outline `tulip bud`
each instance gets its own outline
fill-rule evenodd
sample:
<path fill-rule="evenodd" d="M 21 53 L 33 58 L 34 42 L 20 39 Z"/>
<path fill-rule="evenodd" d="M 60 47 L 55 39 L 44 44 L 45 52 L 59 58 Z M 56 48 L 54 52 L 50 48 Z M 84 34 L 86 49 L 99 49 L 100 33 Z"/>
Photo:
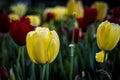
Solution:
<path fill-rule="evenodd" d="M 34 30 L 34 27 L 26 24 L 24 21 L 22 21 L 16 20 L 18 21 L 14 21 L 11 23 L 10 34 L 10 35 L 15 42 L 17 44 L 21 46 L 26 44 L 26 36 L 29 31 Z"/>
<path fill-rule="evenodd" d="M 63 16 L 67 14 L 67 8 L 61 6 L 57 6 L 52 8 L 47 8 L 44 12 L 44 17 L 45 21 L 49 21 L 52 20 L 52 19 L 57 21 L 63 18 Z"/>
<path fill-rule="evenodd" d="M 98 54 L 97 52 L 95 58 L 97 62 L 99 62 L 103 63 L 104 61 L 105 52 L 104 51 L 100 51 Z M 107 60 L 108 56 L 108 54 L 106 54 L 105 62 Z"/>
<path fill-rule="evenodd" d="M 88 24 L 85 23 L 84 17 L 80 18 L 77 18 L 77 22 L 80 29 L 81 28 L 82 31 L 85 32 L 86 32 L 88 28 Z"/>
<path fill-rule="evenodd" d="M 99 25 L 99 26 L 97 30 L 97 42 L 98 46 L 101 50 L 108 51 L 112 50 L 117 44 L 120 38 L 120 26 L 117 24 L 107 22 L 109 21 L 105 21 L 103 22 Z"/>
<path fill-rule="evenodd" d="M 94 8 L 84 8 L 84 19 L 86 24 L 90 24 L 94 22 L 96 20 L 97 16 L 97 10 Z"/>
<path fill-rule="evenodd" d="M 45 9 L 44 14 L 44 20 L 48 22 L 51 20 L 53 20 L 55 18 L 55 14 L 53 13 L 51 8 L 47 8 L 49 9 Z"/>
<path fill-rule="evenodd" d="M 70 40 L 71 42 L 73 38 L 75 43 L 79 42 L 79 40 L 83 37 L 82 32 L 80 28 L 75 28 L 71 30 L 70 33 Z M 74 34 L 73 36 L 73 32 L 74 30 Z M 74 39 L 73 37 L 74 35 Z"/>
<path fill-rule="evenodd" d="M 77 16 L 75 17 L 79 18 L 83 17 L 84 13 L 83 6 L 81 1 L 76 2 L 75 0 L 69 0 L 68 4 L 67 2 L 68 15 L 71 16 L 72 16 L 75 11 L 77 14 Z"/>
<path fill-rule="evenodd" d="M 59 37 L 58 36 L 56 32 L 57 31 L 52 30 L 54 31 L 51 31 L 47 28 L 41 27 L 37 27 L 34 31 L 30 31 L 27 35 L 26 40 L 26 45 L 28 53 L 28 54 L 30 58 L 33 62 L 38 63 L 45 64 L 53 62 L 57 56 L 59 51 L 60 45 Z"/>
<path fill-rule="evenodd" d="M 52 8 L 52 11 L 54 15 L 54 20 L 56 20 L 57 21 L 62 19 L 67 13 L 67 8 L 65 7 L 59 6 L 55 6 L 57 7 Z"/>
<path fill-rule="evenodd" d="M 10 21 L 9 16 L 5 13 L 0 13 L 0 32 L 5 33 L 7 33 L 9 31 L 10 27 Z"/>
<path fill-rule="evenodd" d="M 30 24 L 34 26 L 40 26 L 41 20 L 40 21 L 40 16 L 34 15 L 27 15 L 26 17 L 30 19 Z"/>
<path fill-rule="evenodd" d="M 22 16 L 26 13 L 27 9 L 27 6 L 23 3 L 18 3 L 16 4 L 11 6 L 11 10 L 12 10 L 14 14 L 18 14 L 20 18 Z"/>
<path fill-rule="evenodd" d="M 1 80 L 8 80 L 8 72 L 5 66 L 1 66 L 3 67 L 0 67 L 0 76 Z"/>
<path fill-rule="evenodd" d="M 98 21 L 103 21 L 103 19 L 104 19 L 106 15 L 108 10 L 108 6 L 107 3 L 99 1 L 97 1 L 93 3 L 92 6 L 93 8 L 97 9 L 98 13 L 97 18 Z"/>
<path fill-rule="evenodd" d="M 20 18 L 18 14 L 12 14 L 14 13 L 10 14 L 9 13 L 9 17 L 11 22 L 16 20 L 20 20 L 18 19 Z"/>
<path fill-rule="evenodd" d="M 28 18 L 22 17 L 21 16 L 20 21 L 28 25 L 29 27 L 30 25 L 30 19 Z"/>

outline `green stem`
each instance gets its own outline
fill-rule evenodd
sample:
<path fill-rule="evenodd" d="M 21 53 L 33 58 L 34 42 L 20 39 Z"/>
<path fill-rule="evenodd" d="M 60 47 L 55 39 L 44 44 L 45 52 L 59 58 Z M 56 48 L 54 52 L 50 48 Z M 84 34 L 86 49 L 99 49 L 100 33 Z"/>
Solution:
<path fill-rule="evenodd" d="M 73 28 L 72 37 L 72 41 L 70 45 L 69 44 L 70 48 L 70 52 L 71 62 L 70 69 L 70 73 L 69 77 L 70 79 L 68 80 L 72 80 L 73 69 L 73 65 L 74 53 L 74 30 Z M 74 17 L 73 20 L 75 23 Z M 75 18 L 75 15 L 74 16 Z"/>
<path fill-rule="evenodd" d="M 21 52 L 22 63 L 23 73 L 24 80 L 25 78 L 25 63 L 24 56 L 25 52 L 24 54 L 24 49 L 25 47 L 23 47 L 25 46 L 21 47 L 22 54 Z"/>
<path fill-rule="evenodd" d="M 73 65 L 74 53 L 74 48 L 75 47 L 71 46 L 71 62 L 70 69 L 70 73 L 69 77 L 70 79 L 68 80 L 72 80 L 73 69 Z"/>
<path fill-rule="evenodd" d="M 3 34 L 2 39 L 3 37 L 1 47 L 0 51 L 1 50 L 0 54 L 0 58 L 4 58 L 5 49 L 5 34 Z M 5 59 L 2 60 L 4 61 L 0 61 L 0 66 L 2 63 L 3 62 L 4 64 L 5 60 Z"/>
<path fill-rule="evenodd" d="M 32 76 L 32 80 L 36 80 L 35 73 L 35 65 L 36 64 L 32 63 L 32 74 L 33 72 Z"/>
<path fill-rule="evenodd" d="M 106 60 L 105 62 L 106 56 L 107 53 L 105 52 L 103 64 L 103 70 L 105 70 L 106 66 Z M 104 78 L 104 74 L 103 73 L 101 77 L 102 79 L 101 80 L 105 79 Z"/>
<path fill-rule="evenodd" d="M 106 59 L 105 61 L 107 53 L 105 52 L 103 64 L 103 68 L 105 71 L 106 65 Z"/>
<path fill-rule="evenodd" d="M 22 48 L 18 47 L 18 55 L 16 63 L 16 67 L 17 79 L 21 78 L 19 77 L 20 75 L 19 76 L 20 71 L 19 73 L 20 69 L 20 57 L 21 49 Z"/>
<path fill-rule="evenodd" d="M 47 66 L 46 71 L 46 80 L 49 80 L 49 64 L 46 64 L 46 68 Z"/>
<path fill-rule="evenodd" d="M 40 66 L 40 80 L 44 80 L 45 75 L 46 65 L 42 65 L 44 66 Z"/>
<path fill-rule="evenodd" d="M 62 60 L 61 51 L 58 55 L 58 56 L 60 63 L 60 68 L 63 74 L 64 80 L 67 80 L 65 71 Z"/>
<path fill-rule="evenodd" d="M 20 59 L 20 52 L 21 50 L 19 46 L 18 52 L 17 63 L 17 68 L 19 65 L 18 66 Z"/>

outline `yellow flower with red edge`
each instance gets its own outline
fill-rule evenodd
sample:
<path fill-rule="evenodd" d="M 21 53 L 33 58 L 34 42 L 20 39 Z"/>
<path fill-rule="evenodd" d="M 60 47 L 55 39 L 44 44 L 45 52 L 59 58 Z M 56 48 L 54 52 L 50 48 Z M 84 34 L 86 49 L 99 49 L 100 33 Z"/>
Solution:
<path fill-rule="evenodd" d="M 30 24 L 34 26 L 40 26 L 41 21 L 40 16 L 36 15 L 27 15 L 26 17 L 30 19 Z"/>
<path fill-rule="evenodd" d="M 44 17 L 45 21 L 56 20 L 57 21 L 61 19 L 66 15 L 67 15 L 67 8 L 62 6 L 55 6 L 57 7 L 50 8 L 46 8 L 44 12 Z"/>
<path fill-rule="evenodd" d="M 20 18 L 18 14 L 10 13 L 12 14 L 9 14 L 10 21 L 13 21 L 21 19 Z"/>

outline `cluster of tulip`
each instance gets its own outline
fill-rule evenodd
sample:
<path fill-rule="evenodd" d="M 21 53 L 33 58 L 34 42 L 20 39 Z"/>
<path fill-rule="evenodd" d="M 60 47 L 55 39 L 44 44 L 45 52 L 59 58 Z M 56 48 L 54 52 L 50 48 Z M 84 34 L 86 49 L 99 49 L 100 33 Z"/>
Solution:
<path fill-rule="evenodd" d="M 41 13 L 34 14 L 27 13 L 28 9 L 26 5 L 22 3 L 15 4 L 10 7 L 11 12 L 7 13 L 4 11 L 0 10 L 0 61 L 0 80 L 27 80 L 25 79 L 32 80 L 38 80 L 38 79 L 42 80 L 46 79 L 47 80 L 55 80 L 53 79 L 62 80 L 73 80 L 73 79 L 77 80 L 81 79 L 86 80 L 102 80 L 107 79 L 109 80 L 114 79 L 119 80 L 120 78 L 117 70 L 119 66 L 120 58 L 120 53 L 119 48 L 117 45 L 120 39 L 120 31 L 119 20 L 116 21 L 116 18 L 120 19 L 119 13 L 115 11 L 120 11 L 119 9 L 111 10 L 109 15 L 113 17 L 108 17 L 108 7 L 107 3 L 99 1 L 94 2 L 90 7 L 84 7 L 81 1 L 69 0 L 66 6 L 57 6 L 49 8 L 45 8 Z M 115 18 L 114 20 L 113 22 L 113 18 Z M 113 57 L 110 56 L 115 56 Z"/>

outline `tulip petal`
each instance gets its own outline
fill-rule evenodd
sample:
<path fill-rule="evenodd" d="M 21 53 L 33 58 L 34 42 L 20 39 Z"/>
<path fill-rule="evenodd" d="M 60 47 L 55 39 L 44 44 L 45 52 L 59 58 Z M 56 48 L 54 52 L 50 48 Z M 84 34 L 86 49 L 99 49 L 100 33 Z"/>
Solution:
<path fill-rule="evenodd" d="M 108 21 L 104 21 L 106 22 L 102 22 L 99 26 L 97 30 L 97 42 L 98 46 L 101 50 L 108 51 L 112 50 L 117 44 L 120 38 L 120 34 L 119 36 L 120 32 L 120 28 L 118 24 L 109 23 Z"/>
<path fill-rule="evenodd" d="M 49 64 L 50 62 L 51 64 L 52 60 L 53 62 L 56 57 L 59 51 L 60 46 L 60 42 L 57 34 L 55 31 L 51 31 L 52 37 L 51 42 L 50 40 L 50 44 L 48 48 L 48 52 Z"/>
<path fill-rule="evenodd" d="M 103 51 L 101 51 L 97 53 L 96 54 L 95 58 L 97 62 L 102 62 L 103 64 L 104 60 L 105 52 Z M 108 53 L 106 53 L 106 56 L 105 61 L 106 61 L 108 57 Z"/>
<path fill-rule="evenodd" d="M 56 57 L 58 53 L 60 45 L 59 38 L 56 32 L 54 31 L 49 31 L 49 29 L 47 28 L 38 27 L 34 30 L 36 31 L 32 31 L 28 33 L 27 38 L 27 46 L 28 54 L 30 58 L 33 62 L 38 63 L 44 64 L 51 63 Z"/>

